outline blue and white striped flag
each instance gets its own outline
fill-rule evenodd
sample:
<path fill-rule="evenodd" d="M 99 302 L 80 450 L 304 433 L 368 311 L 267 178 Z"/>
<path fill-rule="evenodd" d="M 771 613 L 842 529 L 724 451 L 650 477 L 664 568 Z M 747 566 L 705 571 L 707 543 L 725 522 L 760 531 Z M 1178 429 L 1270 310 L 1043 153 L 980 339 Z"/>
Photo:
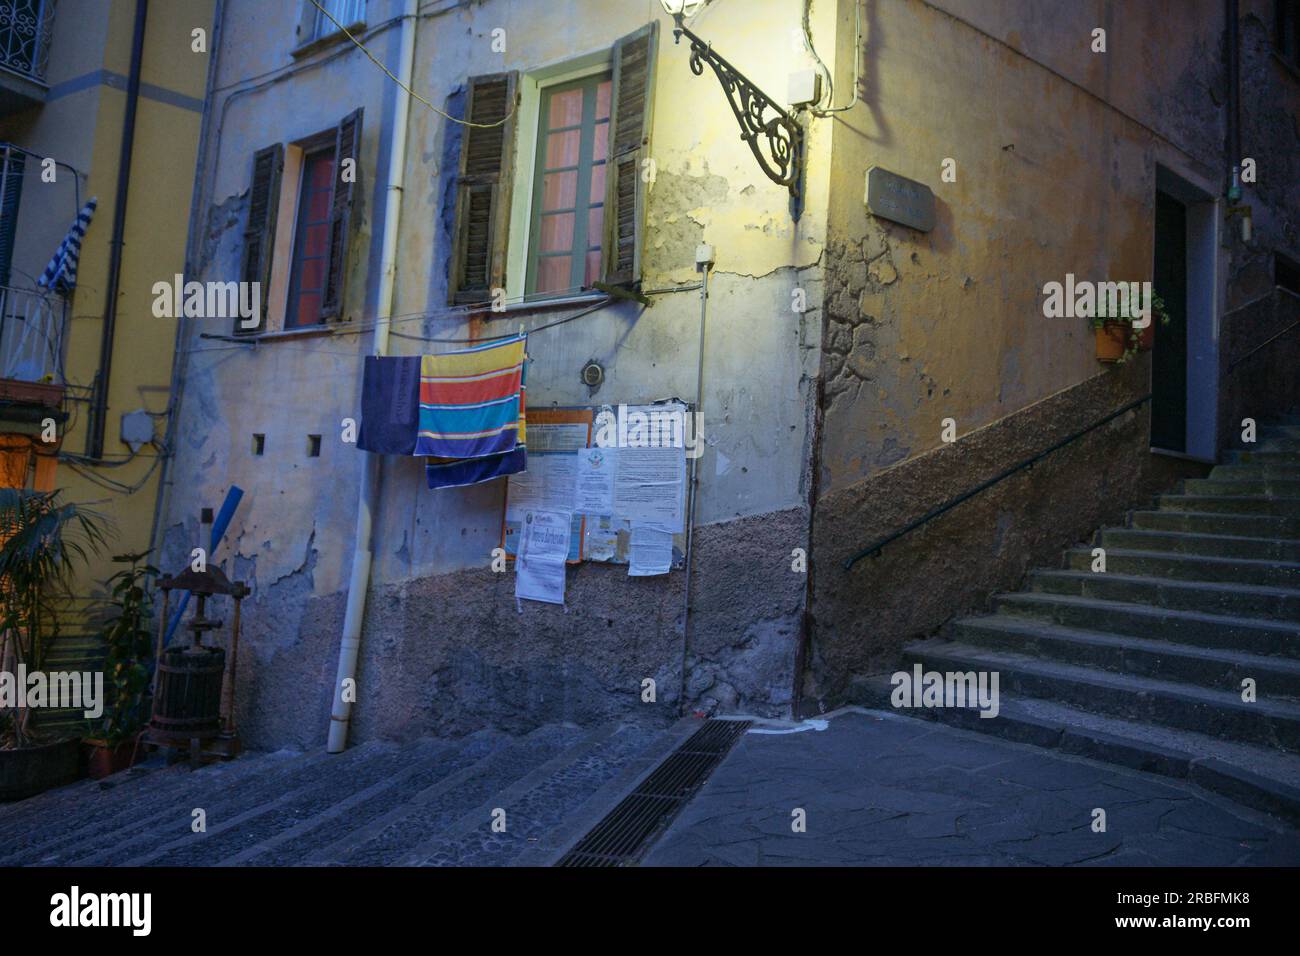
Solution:
<path fill-rule="evenodd" d="M 75 287 L 78 263 L 82 243 L 88 226 L 97 206 L 97 198 L 91 198 L 82 208 L 72 226 L 38 280 L 38 285 L 43 288 L 48 288 L 65 295 L 69 294 Z"/>

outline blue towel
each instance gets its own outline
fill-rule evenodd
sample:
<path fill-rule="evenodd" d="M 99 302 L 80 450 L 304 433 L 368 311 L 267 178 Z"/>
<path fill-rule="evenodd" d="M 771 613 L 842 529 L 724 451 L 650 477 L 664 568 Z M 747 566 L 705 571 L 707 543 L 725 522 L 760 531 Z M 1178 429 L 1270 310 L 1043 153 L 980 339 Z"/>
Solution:
<path fill-rule="evenodd" d="M 421 356 L 417 356 L 385 357 L 367 356 L 365 360 L 362 393 L 362 418 L 358 440 L 358 448 L 373 453 L 399 455 L 414 455 L 419 427 L 420 399 Z"/>
<path fill-rule="evenodd" d="M 428 487 L 432 489 L 469 485 L 525 471 L 527 462 L 526 448 L 521 444 L 511 451 L 496 455 L 471 459 L 429 459 L 426 465 L 426 476 Z"/>

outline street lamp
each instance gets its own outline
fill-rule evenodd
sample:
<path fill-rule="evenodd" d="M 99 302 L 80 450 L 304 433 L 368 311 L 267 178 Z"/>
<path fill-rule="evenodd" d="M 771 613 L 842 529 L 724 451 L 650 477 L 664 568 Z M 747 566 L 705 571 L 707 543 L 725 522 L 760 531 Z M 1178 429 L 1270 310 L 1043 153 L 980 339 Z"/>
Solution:
<path fill-rule="evenodd" d="M 690 69 L 697 75 L 702 75 L 706 63 L 712 68 L 720 83 L 741 129 L 741 137 L 747 144 L 767 177 L 791 192 L 790 207 L 792 219 L 798 220 L 802 211 L 803 149 L 803 130 L 795 118 L 759 89 L 746 77 L 713 50 L 711 44 L 701 39 L 684 25 L 684 20 L 697 12 L 706 0 L 661 0 L 663 7 L 675 21 L 674 36 L 678 44 L 684 34 L 690 41 Z"/>

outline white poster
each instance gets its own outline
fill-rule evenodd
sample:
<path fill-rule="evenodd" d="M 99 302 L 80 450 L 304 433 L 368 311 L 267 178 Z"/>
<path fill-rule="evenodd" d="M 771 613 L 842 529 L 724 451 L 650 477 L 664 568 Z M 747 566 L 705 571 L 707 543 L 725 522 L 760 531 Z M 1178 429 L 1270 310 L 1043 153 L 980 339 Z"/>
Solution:
<path fill-rule="evenodd" d="M 571 530 L 571 515 L 567 512 L 536 510 L 523 514 L 523 528 L 519 551 L 516 562 L 516 597 L 556 604 L 564 604 L 566 561 L 569 549 Z"/>
<path fill-rule="evenodd" d="M 555 511 L 567 511 L 572 509 L 577 459 L 575 454 L 529 453 L 526 471 L 510 477 L 506 521 L 521 521 L 528 510 Z"/>
<path fill-rule="evenodd" d="M 613 448 L 587 448 L 576 452 L 574 501 L 573 506 L 575 512 L 595 516 L 611 516 L 614 512 L 614 489 L 618 450 Z"/>
<path fill-rule="evenodd" d="M 672 534 L 661 528 L 633 523 L 630 537 L 629 576 L 650 576 L 668 574 L 672 563 Z"/>
<path fill-rule="evenodd" d="M 683 447 L 618 448 L 617 471 L 614 489 L 614 513 L 633 522 L 653 525 L 673 533 L 683 532 L 683 506 L 685 479 L 685 451 Z"/>

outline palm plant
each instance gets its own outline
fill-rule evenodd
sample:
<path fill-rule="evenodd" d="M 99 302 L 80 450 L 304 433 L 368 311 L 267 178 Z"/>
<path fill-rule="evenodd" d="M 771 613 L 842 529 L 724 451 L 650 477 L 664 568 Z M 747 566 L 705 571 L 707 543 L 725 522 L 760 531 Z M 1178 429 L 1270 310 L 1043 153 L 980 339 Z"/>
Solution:
<path fill-rule="evenodd" d="M 0 487 L 0 663 L 25 664 L 29 672 L 41 670 L 50 641 L 59 634 L 58 603 L 70 595 L 69 588 L 75 566 L 100 550 L 106 543 L 107 518 L 78 504 L 62 502 L 60 491 L 42 492 Z M 15 746 L 26 745 L 29 711 L 20 705 L 10 717 L 10 728 Z"/>

